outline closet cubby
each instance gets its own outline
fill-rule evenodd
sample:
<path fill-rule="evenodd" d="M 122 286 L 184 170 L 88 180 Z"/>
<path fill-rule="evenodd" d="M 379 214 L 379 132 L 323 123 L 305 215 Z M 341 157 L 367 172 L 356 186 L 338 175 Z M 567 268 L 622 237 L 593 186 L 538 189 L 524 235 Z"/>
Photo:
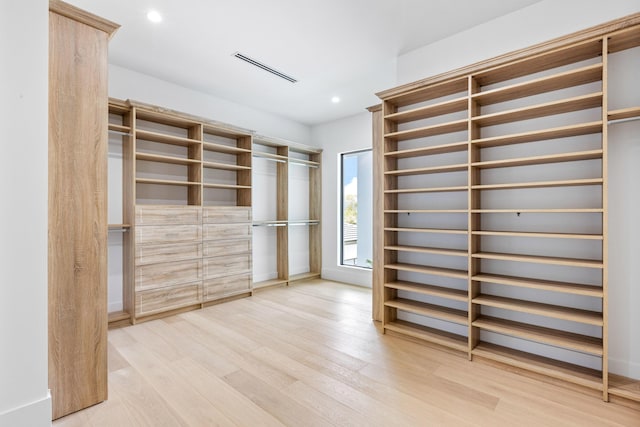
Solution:
<path fill-rule="evenodd" d="M 382 109 L 374 111 L 374 143 L 377 159 L 377 206 L 374 223 L 383 230 L 374 255 L 374 295 L 382 296 L 373 311 L 381 313 L 384 331 L 404 335 L 459 351 L 470 359 L 486 359 L 595 390 L 606 400 L 612 395 L 640 401 L 637 387 L 608 372 L 608 287 L 608 245 L 608 182 L 607 159 L 610 126 L 621 120 L 640 119 L 640 98 L 617 109 L 609 109 L 609 57 L 640 46 L 640 27 L 635 16 L 632 23 L 615 23 L 523 51 L 379 93 Z"/>

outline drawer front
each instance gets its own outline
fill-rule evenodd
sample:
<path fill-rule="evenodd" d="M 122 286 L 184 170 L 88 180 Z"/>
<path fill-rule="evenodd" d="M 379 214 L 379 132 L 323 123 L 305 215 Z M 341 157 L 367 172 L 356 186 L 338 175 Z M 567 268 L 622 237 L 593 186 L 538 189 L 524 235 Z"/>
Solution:
<path fill-rule="evenodd" d="M 202 258 L 203 250 L 202 243 L 188 243 L 186 244 L 172 244 L 142 245 L 136 245 L 135 261 L 137 266 L 165 262 L 170 262 L 194 259 Z"/>
<path fill-rule="evenodd" d="M 236 239 L 247 238 L 251 236 L 251 224 L 204 224 L 202 227 L 203 240 L 213 240 Z"/>
<path fill-rule="evenodd" d="M 209 258 L 205 258 L 203 263 L 204 265 L 204 279 L 208 279 L 233 275 L 250 272 L 252 268 L 251 263 L 251 255 L 247 254 L 243 255 L 238 255 L 218 257 Z"/>
<path fill-rule="evenodd" d="M 185 242 L 196 242 L 201 240 L 202 236 L 202 227 L 199 225 L 173 225 L 171 226 L 136 226 L 135 232 L 136 238 L 136 245 L 145 244 L 161 244 Z"/>
<path fill-rule="evenodd" d="M 205 257 L 209 257 L 222 256 L 234 254 L 250 254 L 252 249 L 251 240 L 249 239 L 242 239 L 238 240 L 214 240 L 203 242 L 203 252 Z"/>
<path fill-rule="evenodd" d="M 135 297 L 136 302 L 135 307 L 135 314 L 137 317 L 154 314 L 182 307 L 200 303 L 201 301 L 200 294 L 201 282 L 197 282 L 179 286 L 136 292 Z"/>
<path fill-rule="evenodd" d="M 203 301 L 210 301 L 245 292 L 249 292 L 251 289 L 252 279 L 251 274 L 242 274 L 244 275 L 239 275 L 207 280 L 203 282 Z"/>
<path fill-rule="evenodd" d="M 202 259 L 184 261 L 136 266 L 135 271 L 135 286 L 136 290 L 142 290 L 158 288 L 197 281 L 202 279 Z"/>
<path fill-rule="evenodd" d="M 136 205 L 135 210 L 135 225 L 194 225 L 201 224 L 202 220 L 202 214 L 201 207 L 195 206 L 156 206 Z"/>
<path fill-rule="evenodd" d="M 247 222 L 251 222 L 252 217 L 251 215 L 251 207 L 204 207 L 202 213 L 202 219 L 203 223 L 228 223 Z"/>

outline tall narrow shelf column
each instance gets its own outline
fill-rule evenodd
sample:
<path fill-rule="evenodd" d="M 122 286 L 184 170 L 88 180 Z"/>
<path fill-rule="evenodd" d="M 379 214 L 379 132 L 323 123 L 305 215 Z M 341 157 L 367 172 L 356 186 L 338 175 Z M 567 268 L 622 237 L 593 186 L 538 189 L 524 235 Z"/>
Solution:
<path fill-rule="evenodd" d="M 49 240 L 48 276 L 49 308 L 48 320 L 49 336 L 49 386 L 51 390 L 53 420 L 107 399 L 107 128 L 107 66 L 108 40 L 117 29 L 118 25 L 56 0 L 50 0 L 49 7 Z"/>
<path fill-rule="evenodd" d="M 609 375 L 608 285 L 608 124 L 639 117 L 640 109 L 634 105 L 610 111 L 609 56 L 640 46 L 640 13 L 617 21 L 481 63 L 379 93 L 383 114 L 373 107 L 374 146 L 378 155 L 376 163 L 377 223 L 382 230 L 374 258 L 374 313 L 382 313 L 384 330 L 456 349 L 470 359 L 487 359 L 592 389 L 608 401 L 610 395 L 640 402 L 636 383 Z"/>

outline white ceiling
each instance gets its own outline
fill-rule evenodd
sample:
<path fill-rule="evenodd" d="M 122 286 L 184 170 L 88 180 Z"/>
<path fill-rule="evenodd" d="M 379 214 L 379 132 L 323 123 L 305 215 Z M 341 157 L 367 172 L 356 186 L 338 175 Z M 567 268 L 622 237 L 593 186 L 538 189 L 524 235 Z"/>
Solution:
<path fill-rule="evenodd" d="M 541 0 L 200 0 L 68 0 L 71 4 L 123 25 L 110 42 L 110 62 L 114 64 L 222 98 L 280 115 L 308 125 L 320 123 L 355 114 L 378 102 L 374 92 L 395 86 L 395 58 L 401 54 L 532 4 Z M 243 62 L 232 56 L 237 50 L 299 80 L 293 84 Z M 154 8 L 163 15 L 163 21 L 157 25 L 146 20 L 147 10 Z M 332 96 L 339 96 L 343 102 L 334 105 L 331 101 Z"/>

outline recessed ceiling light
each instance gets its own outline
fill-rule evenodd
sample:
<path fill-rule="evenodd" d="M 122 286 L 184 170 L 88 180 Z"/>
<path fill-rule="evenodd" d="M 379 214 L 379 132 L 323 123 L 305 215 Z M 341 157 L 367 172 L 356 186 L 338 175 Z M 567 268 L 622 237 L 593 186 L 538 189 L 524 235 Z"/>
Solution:
<path fill-rule="evenodd" d="M 340 103 L 341 100 L 340 99 L 338 96 L 334 96 L 331 98 L 331 102 L 334 103 Z"/>
<path fill-rule="evenodd" d="M 148 10 L 147 16 L 148 20 L 154 23 L 158 23 L 162 21 L 162 16 L 158 11 L 154 10 L 150 10 L 149 12 Z"/>

